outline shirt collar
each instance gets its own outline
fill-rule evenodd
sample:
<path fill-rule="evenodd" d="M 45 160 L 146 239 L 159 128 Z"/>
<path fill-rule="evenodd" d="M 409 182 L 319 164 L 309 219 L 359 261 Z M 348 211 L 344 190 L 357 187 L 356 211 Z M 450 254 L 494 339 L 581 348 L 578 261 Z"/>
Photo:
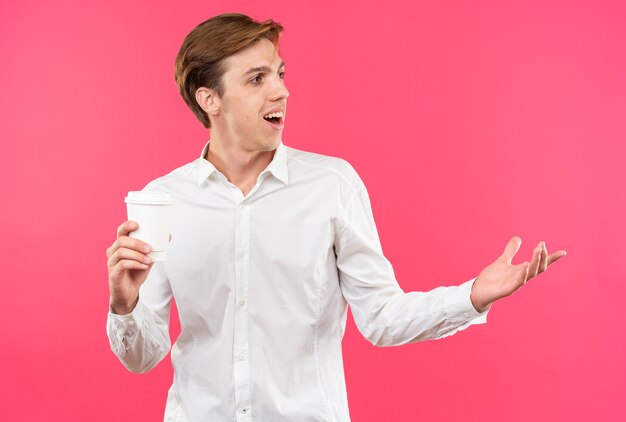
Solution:
<path fill-rule="evenodd" d="M 288 179 L 287 156 L 285 146 L 281 139 L 281 141 L 276 149 L 272 160 L 266 168 L 266 169 L 261 172 L 260 176 L 267 172 L 271 173 L 275 177 L 285 184 L 288 184 Z M 197 182 L 199 186 L 214 173 L 220 173 L 213 164 L 204 158 L 209 149 L 210 139 L 205 145 L 198 161 L 199 163 L 198 167 Z"/>

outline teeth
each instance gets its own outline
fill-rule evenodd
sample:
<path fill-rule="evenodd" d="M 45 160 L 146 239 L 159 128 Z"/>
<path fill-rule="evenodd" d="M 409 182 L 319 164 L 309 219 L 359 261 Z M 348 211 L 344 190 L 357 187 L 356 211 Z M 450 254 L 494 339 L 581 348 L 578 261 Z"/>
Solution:
<path fill-rule="evenodd" d="M 263 117 L 267 119 L 268 118 L 272 118 L 274 117 L 279 118 L 283 118 L 284 116 L 283 112 L 274 112 L 276 113 L 271 113 L 264 116 Z"/>

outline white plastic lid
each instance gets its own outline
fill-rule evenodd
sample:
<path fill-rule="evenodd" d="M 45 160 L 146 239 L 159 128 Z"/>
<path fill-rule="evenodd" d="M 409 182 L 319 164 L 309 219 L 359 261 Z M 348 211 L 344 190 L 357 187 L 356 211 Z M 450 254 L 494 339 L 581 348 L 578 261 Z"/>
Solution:
<path fill-rule="evenodd" d="M 170 193 L 153 191 L 130 191 L 125 199 L 125 203 L 140 204 L 160 205 L 163 204 L 171 204 L 174 202 L 172 197 Z"/>

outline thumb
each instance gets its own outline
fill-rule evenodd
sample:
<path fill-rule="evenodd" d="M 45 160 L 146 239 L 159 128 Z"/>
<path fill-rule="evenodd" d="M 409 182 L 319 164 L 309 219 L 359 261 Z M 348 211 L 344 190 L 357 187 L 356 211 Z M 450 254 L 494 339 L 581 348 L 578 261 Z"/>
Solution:
<path fill-rule="evenodd" d="M 504 262 L 511 264 L 513 258 L 518 251 L 521 245 L 522 241 L 520 237 L 515 236 L 506 244 L 503 254 L 499 257 L 499 261 Z"/>

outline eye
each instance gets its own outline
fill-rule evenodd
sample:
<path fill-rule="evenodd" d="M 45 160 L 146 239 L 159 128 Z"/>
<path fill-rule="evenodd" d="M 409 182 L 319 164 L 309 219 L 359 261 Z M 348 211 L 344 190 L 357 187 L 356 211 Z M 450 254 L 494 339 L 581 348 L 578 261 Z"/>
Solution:
<path fill-rule="evenodd" d="M 282 80 L 283 78 L 284 80 L 285 74 L 284 70 L 283 72 L 280 72 L 280 76 Z"/>
<path fill-rule="evenodd" d="M 255 84 L 259 83 L 262 79 L 262 76 L 260 75 L 258 75 L 256 76 L 249 81 L 254 84 Z"/>

